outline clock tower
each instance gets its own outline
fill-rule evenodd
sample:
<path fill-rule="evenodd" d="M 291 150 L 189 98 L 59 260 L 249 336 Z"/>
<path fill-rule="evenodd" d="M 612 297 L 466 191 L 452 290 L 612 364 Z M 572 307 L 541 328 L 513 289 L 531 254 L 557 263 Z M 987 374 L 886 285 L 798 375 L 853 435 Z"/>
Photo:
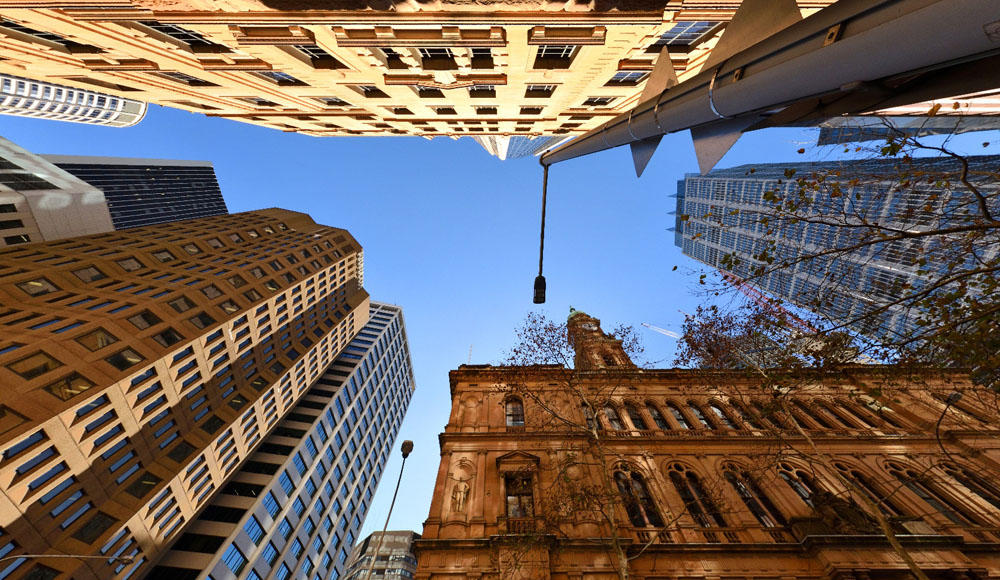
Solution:
<path fill-rule="evenodd" d="M 618 368 L 637 368 L 625 352 L 621 340 L 615 338 L 604 333 L 600 326 L 600 320 L 592 317 L 581 311 L 576 310 L 571 307 L 569 316 L 567 321 L 568 339 L 575 352 L 574 366 L 578 370 L 592 370 Z"/>

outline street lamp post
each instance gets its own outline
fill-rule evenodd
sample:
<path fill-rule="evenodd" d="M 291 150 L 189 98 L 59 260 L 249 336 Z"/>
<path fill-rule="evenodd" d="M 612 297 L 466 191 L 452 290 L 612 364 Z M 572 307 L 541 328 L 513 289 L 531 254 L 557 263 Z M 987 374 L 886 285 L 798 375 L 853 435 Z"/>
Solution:
<path fill-rule="evenodd" d="M 403 459 L 394 493 L 381 535 L 367 572 L 365 580 L 370 580 L 379 553 L 383 544 L 384 538 L 399 489 L 403 472 L 405 465 L 406 459 L 413 449 L 413 442 L 410 440 L 405 440 L 401 446 L 401 450 Z"/>

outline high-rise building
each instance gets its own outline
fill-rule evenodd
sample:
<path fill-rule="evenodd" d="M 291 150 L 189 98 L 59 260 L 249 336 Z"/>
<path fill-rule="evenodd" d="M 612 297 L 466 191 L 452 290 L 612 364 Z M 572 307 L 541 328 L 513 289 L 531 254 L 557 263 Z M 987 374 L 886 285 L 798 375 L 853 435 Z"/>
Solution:
<path fill-rule="evenodd" d="M 345 572 L 349 554 L 360 531 L 415 386 L 401 308 L 372 302 L 368 323 L 285 415 L 248 460 L 237 467 L 223 489 L 179 534 L 177 540 L 145 578 L 156 580 L 310 578 L 337 579 Z"/>
<path fill-rule="evenodd" d="M 408 580 L 413 578 L 417 567 L 417 560 L 413 550 L 413 542 L 421 537 L 418 533 L 410 531 L 386 531 L 385 533 L 375 532 L 371 534 L 355 547 L 348 561 L 346 580 Z"/>
<path fill-rule="evenodd" d="M 126 127 L 135 125 L 144 117 L 147 107 L 146 103 L 123 97 L 49 82 L 29 79 L 0 72 L 0 114 L 117 127 Z"/>
<path fill-rule="evenodd" d="M 1000 129 L 1000 98 L 994 90 L 885 109 L 863 116 L 842 116 L 808 122 L 803 126 L 818 126 L 820 130 L 817 141 L 818 146 L 884 139 L 901 135 L 912 137 L 941 134 L 960 134 L 970 132 Z M 933 116 L 927 116 L 933 107 Z"/>
<path fill-rule="evenodd" d="M 24 243 L 54 240 L 123 229 L 226 214 L 228 212 L 211 163 L 194 161 L 47 155 L 35 155 L 0 137 L 0 225 L 0 247 Z"/>
<path fill-rule="evenodd" d="M 525 580 L 554 579 L 681 578 L 685 580 L 791 578 L 802 580 L 888 580 L 912 577 L 898 550 L 905 551 L 929 578 L 992 579 L 1000 570 L 993 546 L 1000 539 L 997 416 L 990 393 L 980 401 L 963 373 L 926 369 L 916 382 L 885 367 L 859 366 L 836 373 L 804 374 L 792 392 L 779 398 L 753 373 L 691 369 L 637 369 L 626 357 L 620 342 L 602 333 L 599 321 L 578 311 L 568 321 L 570 339 L 576 350 L 575 369 L 550 364 L 525 367 L 463 365 L 450 373 L 452 413 L 440 440 L 441 457 L 435 489 L 421 539 L 414 541 L 418 564 L 415 580 L 498 578 Z M 875 397 L 871 388 L 882 376 L 893 376 L 897 389 Z M 876 518 L 881 512 L 900 549 L 893 548 Z M 941 448 L 931 433 L 939 423 Z M 965 393 L 954 408 L 956 390 Z"/>
<path fill-rule="evenodd" d="M 317 393 L 306 395 L 369 320 L 369 299 L 362 287 L 361 248 L 347 231 L 315 224 L 307 215 L 277 208 L 132 229 L 0 250 L 0 415 L 0 553 L 7 557 L 22 554 L 63 554 L 109 556 L 107 560 L 17 558 L 0 565 L 0 578 L 95 579 L 141 578 L 190 524 L 207 525 L 195 518 L 241 467 L 256 465 L 251 457 L 284 419 L 284 434 L 299 433 L 293 408 L 315 409 Z M 383 367 L 372 369 L 366 355 L 365 373 L 386 373 Z M 363 419 L 353 412 L 348 420 L 354 426 Z M 350 453 L 358 444 L 351 431 Z M 367 436 L 359 444 L 373 447 Z"/>
<path fill-rule="evenodd" d="M 212 164 L 206 161 L 199 161 L 54 155 L 41 155 L 43 159 L 97 188 L 103 192 L 116 230 L 219 215 L 228 213 Z"/>
<path fill-rule="evenodd" d="M 0 247 L 43 241 L 48 241 L 113 231 L 114 226 L 103 192 L 39 157 L 0 137 Z"/>
<path fill-rule="evenodd" d="M 760 164 L 715 170 L 706 175 L 689 175 L 678 183 L 674 242 L 687 256 L 745 279 L 753 267 L 762 263 L 753 256 L 761 251 L 765 240 L 778 239 L 773 258 L 787 260 L 829 249 L 844 229 L 835 221 L 807 221 L 773 220 L 771 227 L 762 227 L 760 216 L 773 214 L 773 204 L 763 199 L 764 192 L 793 193 L 797 183 L 785 175 L 790 170 L 799 176 L 838 171 L 844 176 L 843 196 L 861 201 L 853 208 L 871 222 L 908 228 L 921 219 L 920 212 L 931 192 L 926 188 L 896 188 L 900 173 L 899 162 L 892 159 L 869 159 L 841 162 Z M 765 293 L 817 313 L 838 324 L 861 316 L 873 309 L 873 299 L 898 298 L 898 287 L 919 282 L 916 253 L 932 242 L 887 244 L 871 247 L 869 251 L 837 254 L 836 259 L 820 257 L 799 261 L 794 267 L 754 277 L 752 283 Z M 900 304 L 874 314 L 865 325 L 854 330 L 871 336 L 912 335 L 915 323 L 909 310 Z M 996 170 L 1000 156 L 970 156 L 971 179 L 984 191 L 997 192 L 998 185 L 984 176 Z M 946 158 L 917 158 L 907 169 L 938 174 L 958 171 L 958 161 Z M 963 185 L 956 180 L 944 188 L 934 189 L 942 204 L 959 203 Z M 830 189 L 820 189 L 812 207 L 818 212 L 839 205 L 829 197 Z M 733 253 L 741 260 L 737 267 L 726 267 L 722 258 Z M 851 282 L 831 286 L 827 280 L 831 276 Z M 848 179 L 858 177 L 857 183 L 847 183 Z"/>
<path fill-rule="evenodd" d="M 660 49 L 668 46 L 672 63 L 681 80 L 698 73 L 741 0 L 647 2 L 640 0 L 580 3 L 528 0 L 470 3 L 400 1 L 341 4 L 324 1 L 230 0 L 222 4 L 208 0 L 104 0 L 74 1 L 0 0 L 0 72 L 27 74 L 76 87 L 95 89 L 180 109 L 308 135 L 384 135 L 524 137 L 550 137 L 578 135 L 635 106 Z M 796 0 L 805 15 L 831 4 L 834 0 Z"/>
<path fill-rule="evenodd" d="M 473 137 L 473 139 L 492 155 L 502 160 L 515 159 L 539 155 L 546 150 L 554 147 L 568 138 L 564 136 L 558 137 L 490 136 Z"/>

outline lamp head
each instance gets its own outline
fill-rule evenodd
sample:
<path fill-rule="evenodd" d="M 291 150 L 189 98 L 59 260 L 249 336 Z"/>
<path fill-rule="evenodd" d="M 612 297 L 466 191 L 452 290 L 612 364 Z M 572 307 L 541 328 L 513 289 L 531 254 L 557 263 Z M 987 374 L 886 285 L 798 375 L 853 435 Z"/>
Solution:
<path fill-rule="evenodd" d="M 401 444 L 401 449 L 402 455 L 404 459 L 408 457 L 408 455 L 412 452 L 414 445 L 411 440 L 406 440 Z"/>
<path fill-rule="evenodd" d="M 534 284 L 534 293 L 533 302 L 536 304 L 543 304 L 546 300 L 546 282 L 544 276 L 540 275 L 536 277 Z"/>

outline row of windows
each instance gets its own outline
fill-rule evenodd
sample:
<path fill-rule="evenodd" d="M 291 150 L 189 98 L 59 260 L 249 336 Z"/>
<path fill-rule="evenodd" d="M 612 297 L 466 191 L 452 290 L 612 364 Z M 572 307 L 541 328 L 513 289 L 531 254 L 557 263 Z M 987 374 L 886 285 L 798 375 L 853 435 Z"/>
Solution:
<path fill-rule="evenodd" d="M 747 405 L 734 401 L 724 402 L 711 401 L 706 404 L 690 401 L 683 403 L 667 401 L 664 406 L 649 400 L 641 408 L 635 403 L 607 404 L 600 411 L 600 420 L 585 402 L 582 406 L 589 430 L 609 428 L 616 431 L 634 430 L 645 431 L 656 429 L 662 430 L 723 429 L 733 430 L 742 429 L 765 430 L 771 428 L 789 430 L 793 428 L 788 419 L 775 404 L 754 399 Z M 807 404 L 799 399 L 789 402 L 791 420 L 804 429 L 878 429 L 887 424 L 895 428 L 903 428 L 903 423 L 888 410 L 878 415 L 849 401 L 817 398 Z M 509 397 L 506 401 L 506 426 L 521 427 L 525 424 L 523 401 L 517 397 Z"/>
<path fill-rule="evenodd" d="M 884 466 L 891 478 L 879 482 L 846 462 L 836 461 L 833 465 L 844 479 L 888 517 L 917 516 L 923 513 L 938 513 L 955 525 L 969 527 L 990 526 L 1000 513 L 1000 487 L 977 470 L 952 463 L 942 463 L 938 467 L 943 476 L 938 478 L 925 469 L 914 468 L 895 461 L 887 461 Z M 724 496 L 713 490 L 691 469 L 678 462 L 668 466 L 665 474 L 688 516 L 701 528 L 724 528 L 737 524 L 720 504 Z M 744 507 L 765 528 L 784 527 L 788 519 L 760 484 L 757 476 L 735 464 L 726 464 L 721 475 Z M 665 526 L 659 505 L 642 474 L 624 465 L 614 473 L 614 480 L 630 523 L 636 527 L 661 527 Z M 814 508 L 835 488 L 819 481 L 808 471 L 782 461 L 778 466 L 777 475 L 808 508 Z M 534 516 L 534 489 L 532 476 L 509 475 L 504 478 L 507 518 L 530 518 Z M 981 507 L 968 504 L 972 496 L 995 508 L 992 515 L 984 514 Z M 913 498 L 905 496 L 900 489 L 912 491 Z M 922 508 L 912 498 L 918 499 L 927 506 Z M 963 494 L 960 488 L 970 493 Z"/>
<path fill-rule="evenodd" d="M 374 340 L 366 341 L 369 351 L 356 372 L 345 381 L 331 381 L 329 369 L 273 434 L 278 437 L 291 437 L 300 442 L 301 451 L 270 436 L 258 449 L 258 453 L 290 458 L 288 469 L 282 470 L 265 455 L 258 455 L 244 464 L 243 471 L 277 474 L 277 489 L 265 493 L 262 502 L 267 515 L 277 520 L 277 535 L 267 540 L 259 520 L 251 515 L 242 529 L 254 544 L 261 545 L 261 560 L 269 570 L 276 567 L 278 576 L 297 568 L 306 575 L 315 570 L 335 570 L 333 554 L 340 548 L 339 562 L 345 559 L 371 498 L 371 490 L 377 480 L 387 456 L 387 448 L 399 425 L 398 420 L 387 421 L 382 418 L 388 402 L 401 400 L 403 383 L 395 376 L 390 389 L 379 369 L 396 369 L 393 373 L 405 372 L 395 365 L 403 351 L 399 328 L 393 321 L 390 330 L 396 337 L 387 342 L 385 334 L 364 333 Z M 209 506 L 201 518 L 217 521 L 239 522 L 247 510 Z M 254 555 L 234 545 L 223 554 L 223 561 L 231 570 L 243 567 Z M 259 496 L 264 487 L 236 481 L 223 490 L 227 494 Z M 377 310 L 364 330 L 386 328 Z M 210 545 L 183 544 L 181 549 L 193 549 L 192 545 L 206 552 L 215 553 L 219 539 Z M 310 542 L 322 557 L 318 565 L 305 552 Z M 279 555 L 287 551 L 299 563 L 278 563 Z M 343 387 L 337 395 L 321 386 L 329 383 Z M 327 410 L 323 416 L 313 415 L 308 409 Z M 330 537 L 325 540 L 316 535 L 320 528 Z M 309 433 L 300 428 L 300 424 L 313 426 Z M 339 359 L 330 369 L 337 368 L 341 363 Z M 385 349 L 391 343 L 397 350 Z M 376 418 L 375 407 L 380 407 Z"/>

